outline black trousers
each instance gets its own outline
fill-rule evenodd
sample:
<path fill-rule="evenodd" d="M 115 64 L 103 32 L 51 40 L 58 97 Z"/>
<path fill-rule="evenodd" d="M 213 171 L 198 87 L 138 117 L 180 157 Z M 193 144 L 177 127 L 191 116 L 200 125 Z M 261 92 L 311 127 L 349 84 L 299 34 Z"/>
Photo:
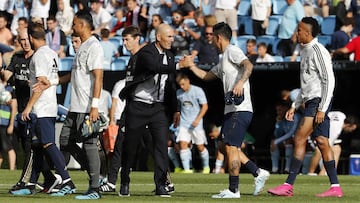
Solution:
<path fill-rule="evenodd" d="M 161 103 L 149 104 L 133 101 L 128 101 L 125 111 L 126 115 L 124 145 L 121 175 L 121 184 L 130 184 L 130 170 L 136 158 L 137 149 L 142 140 L 147 125 L 149 132 L 148 136 L 152 136 L 153 148 L 153 154 L 155 162 L 154 173 L 154 181 L 157 188 L 164 187 L 166 182 L 166 175 L 168 167 L 167 142 L 168 138 L 169 126 L 168 120 L 165 111 L 165 106 Z"/>

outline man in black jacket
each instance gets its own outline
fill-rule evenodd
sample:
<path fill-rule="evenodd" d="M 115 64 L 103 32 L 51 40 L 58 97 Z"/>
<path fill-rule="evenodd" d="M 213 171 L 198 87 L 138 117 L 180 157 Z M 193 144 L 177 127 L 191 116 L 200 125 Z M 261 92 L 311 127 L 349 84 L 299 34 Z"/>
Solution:
<path fill-rule="evenodd" d="M 174 31 L 169 25 L 163 24 L 156 29 L 156 42 L 148 45 L 140 50 L 129 64 L 126 77 L 126 83 L 125 87 L 120 94 L 120 99 L 126 99 L 127 103 L 125 109 L 126 120 L 125 125 L 125 132 L 123 157 L 123 161 L 121 173 L 121 181 L 120 196 L 129 196 L 130 171 L 136 156 L 136 149 L 142 138 L 144 131 L 148 126 L 153 142 L 153 155 L 155 160 L 154 179 L 156 187 L 155 194 L 161 196 L 170 196 L 165 188 L 168 166 L 167 143 L 169 130 L 169 117 L 172 117 L 175 125 L 179 124 L 180 114 L 180 108 L 178 105 L 176 97 L 175 64 L 175 57 L 169 50 L 174 39 Z"/>

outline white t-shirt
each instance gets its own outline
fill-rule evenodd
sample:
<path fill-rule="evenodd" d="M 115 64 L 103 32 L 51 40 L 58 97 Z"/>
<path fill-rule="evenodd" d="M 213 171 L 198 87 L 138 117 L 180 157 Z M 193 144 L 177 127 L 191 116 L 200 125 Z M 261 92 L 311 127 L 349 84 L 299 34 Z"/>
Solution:
<path fill-rule="evenodd" d="M 94 76 L 92 73 L 93 70 L 98 69 L 103 69 L 103 65 L 104 55 L 103 50 L 99 41 L 93 36 L 81 44 L 77 53 L 74 60 L 74 64 L 72 68 L 71 77 L 71 82 L 72 86 L 71 89 L 71 93 L 70 112 L 85 113 L 89 113 L 91 108 L 91 104 L 93 96 L 94 80 Z"/>
<path fill-rule="evenodd" d="M 125 100 L 121 100 L 119 97 L 119 95 L 121 91 L 125 86 L 125 84 L 126 80 L 124 78 L 123 80 L 119 80 L 114 86 L 112 92 L 112 98 L 116 98 L 117 99 L 116 110 L 114 114 L 115 120 L 119 120 L 123 111 L 125 107 Z"/>
<path fill-rule="evenodd" d="M 48 0 L 46 4 L 44 5 L 42 4 L 40 0 L 33 0 L 32 3 L 31 11 L 30 16 L 33 17 L 48 18 L 50 8 L 50 4 L 51 0 Z"/>
<path fill-rule="evenodd" d="M 259 55 L 258 58 L 256 60 L 257 63 L 260 63 L 273 62 L 275 61 L 273 57 L 274 56 L 269 55 L 271 54 L 266 53 L 264 57 L 265 58 L 261 58 Z"/>
<path fill-rule="evenodd" d="M 242 71 L 239 65 L 242 61 L 248 59 L 244 54 L 242 50 L 238 47 L 233 45 L 229 45 L 224 51 L 223 56 L 220 60 L 219 64 L 210 70 L 213 73 L 222 80 L 223 85 L 224 89 L 224 93 L 226 93 L 233 90 L 234 86 L 238 82 L 242 75 Z M 252 104 L 251 100 L 250 91 L 250 84 L 248 79 L 243 86 L 244 90 L 244 101 L 239 105 L 225 105 L 224 113 L 226 114 L 230 112 L 243 111 L 253 112 Z"/>
<path fill-rule="evenodd" d="M 91 11 L 91 14 L 93 18 L 93 22 L 95 29 L 99 28 L 103 23 L 107 23 L 106 29 L 110 29 L 110 23 L 112 19 L 111 15 L 103 8 L 101 7 L 99 12 L 97 15 L 96 13 Z"/>
<path fill-rule="evenodd" d="M 37 77 L 44 76 L 49 80 L 58 78 L 58 67 L 59 61 L 57 53 L 55 52 L 46 45 L 45 45 L 36 50 L 30 62 L 29 67 L 30 72 L 29 77 L 30 83 L 30 87 L 37 82 Z M 57 103 L 56 90 L 56 86 L 50 86 L 48 89 L 44 90 L 39 98 L 36 102 L 33 107 L 32 112 L 36 114 L 38 118 L 45 117 L 57 117 Z M 31 90 L 31 94 L 33 93 Z"/>
<path fill-rule="evenodd" d="M 253 20 L 263 21 L 267 18 L 268 8 L 271 7 L 271 0 L 251 0 L 251 8 L 252 10 L 251 15 Z"/>
<path fill-rule="evenodd" d="M 216 5 L 214 6 L 218 9 L 235 9 L 236 5 L 236 0 L 216 0 Z"/>
<path fill-rule="evenodd" d="M 329 138 L 329 142 L 330 146 L 333 146 L 335 142 L 335 141 L 340 135 L 342 131 L 344 123 L 345 118 L 346 120 L 346 115 L 343 113 L 339 111 L 332 111 L 328 113 L 328 116 L 330 120 Z"/>

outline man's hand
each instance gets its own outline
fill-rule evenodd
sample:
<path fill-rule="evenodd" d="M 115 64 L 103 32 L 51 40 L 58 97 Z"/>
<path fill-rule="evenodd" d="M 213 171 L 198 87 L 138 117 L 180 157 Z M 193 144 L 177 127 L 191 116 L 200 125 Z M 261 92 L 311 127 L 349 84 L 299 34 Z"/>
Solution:
<path fill-rule="evenodd" d="M 32 109 L 27 106 L 22 113 L 21 119 L 24 121 L 30 120 L 29 113 L 30 115 L 31 110 Z"/>
<path fill-rule="evenodd" d="M 90 118 L 89 119 L 94 122 L 95 121 L 99 119 L 99 115 L 98 108 L 94 108 L 92 107 L 90 111 L 90 115 L 89 116 Z"/>
<path fill-rule="evenodd" d="M 43 77 L 39 77 L 37 80 L 37 82 L 32 86 L 32 90 L 35 92 L 41 92 L 45 90 L 51 86 L 51 85 L 50 81 Z"/>
<path fill-rule="evenodd" d="M 182 68 L 186 68 L 194 65 L 194 57 L 191 55 L 184 55 L 179 61 L 179 67 Z"/>
<path fill-rule="evenodd" d="M 243 84 L 240 80 L 237 84 L 236 82 L 235 88 L 234 86 L 233 93 L 234 95 L 239 97 L 240 96 L 244 94 L 243 89 Z"/>
<path fill-rule="evenodd" d="M 315 124 L 322 124 L 320 123 L 324 122 L 325 116 L 325 112 L 319 111 L 318 110 L 315 116 Z"/>
<path fill-rule="evenodd" d="M 293 120 L 295 112 L 295 108 L 293 107 L 292 107 L 286 112 L 285 118 L 289 121 L 293 121 L 294 119 Z"/>
<path fill-rule="evenodd" d="M 8 135 L 12 135 L 14 130 L 14 126 L 13 125 L 9 125 L 7 129 L 7 133 Z"/>

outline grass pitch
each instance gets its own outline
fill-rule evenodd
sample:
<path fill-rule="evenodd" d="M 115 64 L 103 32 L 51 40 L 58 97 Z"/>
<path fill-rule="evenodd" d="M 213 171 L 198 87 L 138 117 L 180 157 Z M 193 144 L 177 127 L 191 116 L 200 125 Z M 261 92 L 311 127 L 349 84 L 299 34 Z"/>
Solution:
<path fill-rule="evenodd" d="M 265 190 L 260 195 L 255 197 L 252 195 L 253 189 L 253 177 L 249 174 L 240 174 L 240 183 L 241 199 L 212 199 L 210 195 L 218 193 L 221 190 L 227 188 L 228 177 L 226 174 L 220 175 L 210 174 L 206 175 L 197 173 L 191 174 L 172 174 L 172 178 L 176 189 L 171 198 L 163 198 L 154 196 L 151 192 L 154 188 L 152 172 L 132 172 L 131 176 L 130 193 L 131 197 L 119 197 L 117 193 L 119 189 L 119 181 L 117 184 L 117 192 L 113 193 L 106 193 L 102 195 L 102 199 L 93 201 L 106 202 L 119 202 L 123 203 L 132 202 L 167 202 L 176 203 L 199 202 L 216 202 L 267 203 L 279 203 L 283 202 L 290 203 L 330 203 L 334 202 L 343 203 L 360 203 L 360 176 L 351 176 L 345 175 L 339 176 L 340 183 L 345 194 L 344 198 L 318 198 L 313 195 L 324 191 L 329 188 L 328 177 L 316 177 L 299 175 L 296 181 L 294 189 L 294 197 L 278 197 L 272 196 L 266 193 L 267 189 L 278 185 L 284 182 L 286 177 L 285 175 L 271 175 L 265 186 Z M 0 203 L 65 203 L 80 202 L 84 200 L 74 200 L 76 194 L 63 197 L 50 197 L 49 195 L 40 193 L 29 196 L 13 196 L 8 193 L 8 189 L 17 181 L 21 171 L 16 171 L 0 170 Z M 88 185 L 87 174 L 82 171 L 70 171 L 70 174 L 77 188 L 77 195 L 86 191 Z"/>

